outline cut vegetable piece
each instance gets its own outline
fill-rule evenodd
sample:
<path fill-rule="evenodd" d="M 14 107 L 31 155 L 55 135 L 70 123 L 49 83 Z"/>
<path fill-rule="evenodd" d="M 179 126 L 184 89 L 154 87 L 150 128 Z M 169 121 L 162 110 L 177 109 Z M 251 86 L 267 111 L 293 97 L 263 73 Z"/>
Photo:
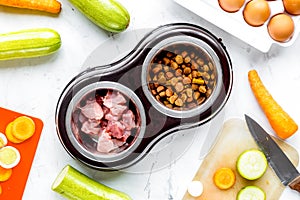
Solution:
<path fill-rule="evenodd" d="M 10 146 L 6 146 L 0 149 L 0 166 L 7 169 L 15 167 L 20 161 L 20 155 L 19 150 L 14 147 Z"/>
<path fill-rule="evenodd" d="M 240 175 L 246 179 L 249 180 L 255 180 L 259 178 L 264 174 L 266 170 L 268 165 L 267 160 L 264 154 L 264 153 L 259 150 L 255 149 L 250 149 L 252 150 L 247 150 L 242 153 L 241 154 L 238 159 L 237 164 L 237 169 Z"/>
<path fill-rule="evenodd" d="M 20 140 L 14 137 L 12 133 L 12 126 L 13 122 L 10 122 L 6 127 L 5 133 L 8 140 L 13 143 L 17 144 L 23 142 L 23 140 Z"/>
<path fill-rule="evenodd" d="M 2 182 L 6 181 L 11 177 L 12 173 L 12 169 L 11 168 L 9 169 L 5 169 L 7 168 L 0 167 L 0 182 Z"/>
<path fill-rule="evenodd" d="M 24 140 L 23 141 L 30 138 L 34 134 L 35 130 L 35 124 L 33 120 L 29 117 L 25 116 L 22 116 L 15 119 L 12 124 L 12 130 L 11 130 L 14 137 L 20 140 Z"/>
<path fill-rule="evenodd" d="M 215 173 L 213 179 L 216 186 L 220 189 L 225 190 L 231 188 L 234 184 L 236 179 L 235 176 L 234 172 L 229 168 L 219 168 Z"/>
<path fill-rule="evenodd" d="M 187 189 L 189 194 L 194 197 L 198 197 L 201 196 L 202 192 L 203 194 L 203 186 L 202 182 L 198 181 L 193 181 L 188 185 L 188 189 Z"/>
<path fill-rule="evenodd" d="M 2 133 L 0 131 L 0 148 L 1 148 L 7 145 L 7 141 L 8 143 L 6 136 Z"/>
<path fill-rule="evenodd" d="M 266 195 L 264 191 L 260 188 L 256 186 L 246 186 L 239 191 L 237 195 L 237 200 L 264 200 L 266 199 Z"/>
<path fill-rule="evenodd" d="M 106 186 L 102 184 L 97 182 L 78 171 L 69 165 L 67 165 L 60 173 L 52 185 L 52 190 L 60 194 L 64 197 L 70 200 L 80 200 L 78 199 L 87 200 L 131 200 L 131 198 L 126 194 Z"/>

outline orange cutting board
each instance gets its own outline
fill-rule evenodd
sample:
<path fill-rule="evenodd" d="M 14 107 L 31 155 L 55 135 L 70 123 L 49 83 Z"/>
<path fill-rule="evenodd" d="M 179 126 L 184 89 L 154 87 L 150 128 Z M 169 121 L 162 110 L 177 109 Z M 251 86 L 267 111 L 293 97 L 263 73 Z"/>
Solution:
<path fill-rule="evenodd" d="M 214 146 L 202 163 L 193 180 L 199 180 L 203 183 L 204 189 L 203 194 L 197 198 L 193 197 L 186 192 L 183 198 L 185 200 L 235 200 L 239 190 L 245 186 L 250 185 L 255 185 L 261 187 L 266 193 L 267 200 L 276 200 L 280 198 L 280 196 L 285 188 L 280 181 L 273 170 L 269 167 L 263 176 L 259 179 L 255 181 L 247 181 L 240 176 L 236 170 L 236 162 L 238 157 L 244 150 L 253 149 L 259 149 L 251 135 L 244 120 L 239 119 L 231 119 L 226 121 L 221 130 Z M 222 167 L 228 167 L 232 169 L 236 176 L 236 181 L 233 187 L 227 190 L 221 190 L 216 187 L 213 182 L 213 176 L 215 171 Z M 274 138 L 275 140 L 296 167 L 298 165 L 299 157 L 298 152 L 291 146 L 281 140 Z"/>
<path fill-rule="evenodd" d="M 8 123 L 9 123 L 19 116 L 27 116 L 33 119 L 36 127 L 35 132 L 33 136 L 27 140 L 19 144 L 15 144 L 10 142 L 6 145 L 13 146 L 19 150 L 21 156 L 21 160 L 17 166 L 13 168 L 11 178 L 4 182 L 0 182 L 2 189 L 2 194 L 0 194 L 0 200 L 21 200 L 23 195 L 24 190 L 30 170 L 34 157 L 40 136 L 43 127 L 43 123 L 40 119 L 30 116 L 9 110 L 0 107 L 0 132 L 5 134 L 5 130 Z"/>

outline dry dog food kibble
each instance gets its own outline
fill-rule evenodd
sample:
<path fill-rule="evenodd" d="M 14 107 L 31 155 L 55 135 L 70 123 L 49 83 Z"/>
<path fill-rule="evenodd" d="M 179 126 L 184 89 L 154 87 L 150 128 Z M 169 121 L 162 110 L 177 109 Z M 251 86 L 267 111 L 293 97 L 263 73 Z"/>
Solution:
<path fill-rule="evenodd" d="M 211 94 L 216 84 L 216 72 L 214 64 L 210 57 L 205 51 L 194 45 L 190 44 L 179 44 L 175 44 L 168 46 L 155 55 L 148 68 L 148 74 L 147 78 L 148 82 L 148 87 L 155 99 L 170 109 L 179 110 L 186 110 L 194 108 L 204 103 Z"/>

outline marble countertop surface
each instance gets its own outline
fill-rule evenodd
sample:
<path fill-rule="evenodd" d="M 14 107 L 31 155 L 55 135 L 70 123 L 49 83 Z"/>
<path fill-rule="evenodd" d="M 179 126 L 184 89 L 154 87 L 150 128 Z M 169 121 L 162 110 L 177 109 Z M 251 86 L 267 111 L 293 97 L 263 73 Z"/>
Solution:
<path fill-rule="evenodd" d="M 181 199 L 186 189 L 186 185 L 190 182 L 224 121 L 231 118 L 243 118 L 245 113 L 249 114 L 259 121 L 270 133 L 274 134 L 265 116 L 255 100 L 248 83 L 247 72 L 251 69 L 256 69 L 270 92 L 280 105 L 300 124 L 300 94 L 300 62 L 299 58 L 300 44 L 300 38 L 295 39 L 295 43 L 288 47 L 273 46 L 267 53 L 263 53 L 242 41 L 182 7 L 171 0 L 153 0 L 149 1 L 129 0 L 119 0 L 130 11 L 131 19 L 130 25 L 125 32 L 113 35 L 100 29 L 85 17 L 66 0 L 59 0 L 62 4 L 62 11 L 57 17 L 39 12 L 4 7 L 0 7 L 0 25 L 2 33 L 30 28 L 43 27 L 53 28 L 60 33 L 62 40 L 62 45 L 59 51 L 53 55 L 39 58 L 5 61 L 0 61 L 0 106 L 9 109 L 43 119 L 44 127 L 32 166 L 22 200 L 42 199 L 47 200 L 58 200 L 63 198 L 51 190 L 52 183 L 62 168 L 67 164 L 71 165 L 102 183 L 125 192 L 137 200 L 146 199 L 150 200 L 175 199 Z M 104 172 L 91 169 L 72 159 L 64 149 L 57 136 L 55 125 L 55 114 L 56 104 L 63 89 L 69 81 L 89 64 L 88 58 L 99 46 L 114 45 L 115 49 L 110 52 L 104 51 L 99 63 L 108 63 L 124 54 L 133 47 L 141 36 L 149 30 L 161 25 L 177 22 L 187 22 L 202 26 L 213 33 L 222 40 L 231 57 L 234 74 L 234 80 L 232 93 L 225 107 L 219 115 L 210 122 L 200 127 L 184 132 L 179 132 L 161 141 L 144 160 L 131 168 L 116 172 Z M 286 187 L 280 199 L 296 200 L 300 198 L 299 194 Z M 297 133 L 285 141 L 300 151 L 300 135 Z"/>

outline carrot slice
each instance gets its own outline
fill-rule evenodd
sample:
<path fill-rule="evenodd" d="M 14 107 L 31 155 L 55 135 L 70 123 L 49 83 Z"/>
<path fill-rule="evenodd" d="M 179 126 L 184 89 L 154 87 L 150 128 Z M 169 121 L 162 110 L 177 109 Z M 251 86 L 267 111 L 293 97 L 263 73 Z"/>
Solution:
<path fill-rule="evenodd" d="M 19 140 L 23 140 L 23 141 L 28 139 L 33 136 L 33 135 L 35 131 L 35 124 L 33 120 L 29 117 L 25 116 L 20 116 L 13 121 L 11 129 L 12 133 L 13 136 Z"/>
<path fill-rule="evenodd" d="M 234 185 L 236 178 L 234 172 L 229 168 L 219 168 L 215 173 L 213 179 L 216 186 L 220 189 L 225 190 L 230 188 Z"/>
<path fill-rule="evenodd" d="M 291 136 L 298 130 L 298 126 L 294 120 L 286 113 L 280 105 L 276 102 L 268 91 L 263 84 L 256 70 L 250 70 L 248 73 L 248 77 L 250 85 L 254 95 L 256 98 L 260 106 L 264 112 L 270 124 L 277 135 L 282 139 L 286 139 Z"/>
<path fill-rule="evenodd" d="M 10 122 L 6 127 L 5 133 L 8 140 L 13 143 L 17 144 L 23 142 L 23 140 L 20 140 L 13 136 L 12 131 L 12 126 L 13 122 Z"/>
<path fill-rule="evenodd" d="M 10 178 L 12 174 L 12 170 L 11 168 L 9 169 L 4 168 L 0 166 L 0 182 L 2 182 L 6 181 Z"/>
<path fill-rule="evenodd" d="M 51 13 L 58 14 L 61 10 L 61 4 L 59 1 L 55 0 L 0 0 L 0 5 L 8 6 L 13 7 L 30 9 L 35 10 L 43 11 Z"/>

